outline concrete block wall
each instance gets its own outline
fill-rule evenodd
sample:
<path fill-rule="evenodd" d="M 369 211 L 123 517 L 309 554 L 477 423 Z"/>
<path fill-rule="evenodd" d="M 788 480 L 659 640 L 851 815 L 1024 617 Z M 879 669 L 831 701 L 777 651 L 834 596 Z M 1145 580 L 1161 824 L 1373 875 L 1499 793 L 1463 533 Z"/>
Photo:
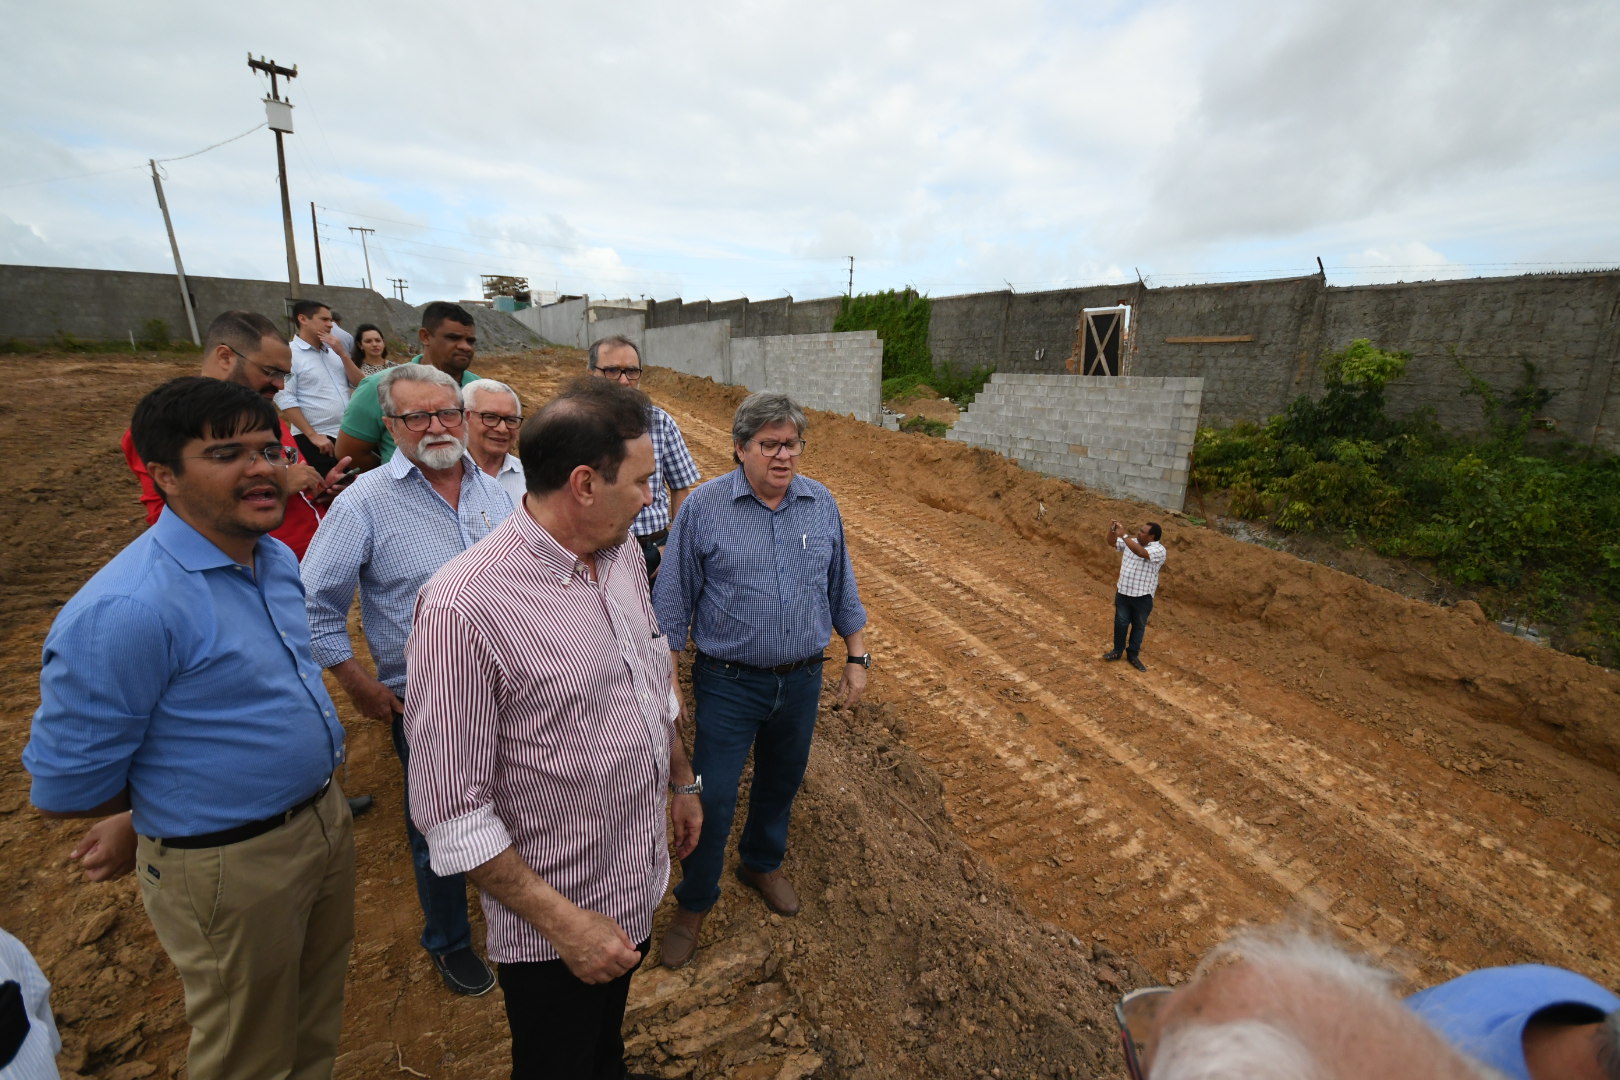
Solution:
<path fill-rule="evenodd" d="M 586 296 L 516 312 L 516 317 L 526 325 L 538 332 L 543 339 L 554 344 L 577 348 L 588 348 L 587 321 L 589 302 Z"/>
<path fill-rule="evenodd" d="M 176 275 L 70 268 L 0 265 L 0 339 L 45 340 L 61 332 L 86 340 L 126 340 L 131 332 L 140 339 L 145 321 L 161 318 L 173 340 L 186 340 L 189 329 Z M 287 316 L 288 283 L 187 275 L 200 335 L 221 312 L 236 309 L 256 311 L 280 322 Z M 305 283 L 295 299 L 318 299 L 340 312 L 351 329 L 367 322 L 386 327 L 393 325 L 385 298 L 375 291 L 359 288 Z"/>
<path fill-rule="evenodd" d="M 730 323 L 732 335 L 737 338 L 832 332 L 834 322 L 841 309 L 841 298 L 835 297 L 795 302 L 790 296 L 753 302 L 745 298 L 719 302 L 702 301 L 684 302 L 679 298 L 647 302 L 647 328 L 656 329 L 724 319 Z"/>
<path fill-rule="evenodd" d="M 788 394 L 803 407 L 832 411 L 877 425 L 881 418 L 882 343 L 874 330 L 848 333 L 803 334 L 732 340 L 732 381 L 753 391 L 770 391 Z"/>
<path fill-rule="evenodd" d="M 586 329 L 587 348 L 591 344 L 609 337 L 622 336 L 632 340 L 645 357 L 646 349 L 644 323 L 645 317 L 639 313 L 614 318 L 598 320 L 589 324 Z"/>
<path fill-rule="evenodd" d="M 1326 288 L 1320 276 L 1145 290 L 1133 315 L 1135 331 L 1128 370 L 1135 376 L 1198 377 L 1205 381 L 1204 423 L 1222 425 L 1241 419 L 1260 420 L 1283 411 L 1294 398 L 1306 391 L 1309 370 L 1320 351 L 1320 327 Z M 1167 338 L 1203 338 L 1248 335 L 1252 342 L 1166 342 Z"/>
<path fill-rule="evenodd" d="M 1034 471 L 1069 479 L 1115 496 L 1143 500 L 1177 511 L 1184 505 L 1189 462 L 1202 405 L 1203 379 L 1195 378 L 1078 376 L 1063 374 L 1008 374 L 996 373 L 946 438 L 993 450 Z"/>
<path fill-rule="evenodd" d="M 733 370 L 731 328 L 726 320 L 649 329 L 645 330 L 642 342 L 645 362 L 650 365 L 668 368 L 721 383 L 731 383 Z"/>

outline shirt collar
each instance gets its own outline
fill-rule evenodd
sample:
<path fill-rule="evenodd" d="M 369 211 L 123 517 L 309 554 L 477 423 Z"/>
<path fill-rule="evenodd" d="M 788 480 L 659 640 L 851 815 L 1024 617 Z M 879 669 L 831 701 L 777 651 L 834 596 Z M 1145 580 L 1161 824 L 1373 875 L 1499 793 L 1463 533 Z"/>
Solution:
<path fill-rule="evenodd" d="M 733 501 L 746 496 L 751 496 L 758 500 L 758 496 L 748 481 L 743 467 L 739 465 L 732 471 L 730 495 Z M 791 480 L 783 501 L 784 503 L 790 499 L 806 498 L 815 499 L 816 493 L 796 471 Z"/>
<path fill-rule="evenodd" d="M 563 547 L 527 510 L 521 501 L 508 520 L 514 524 L 526 545 L 539 563 L 544 574 L 561 586 L 574 577 L 581 562 L 578 556 Z M 602 580 L 610 566 L 614 566 L 622 561 L 626 552 L 633 551 L 638 559 L 642 557 L 639 545 L 632 538 L 618 545 L 596 552 L 598 581 Z"/>
<path fill-rule="evenodd" d="M 510 472 L 522 472 L 522 467 L 521 460 L 516 456 L 508 453 L 502 466 L 498 472 L 497 476 L 503 475 Z"/>
<path fill-rule="evenodd" d="M 396 450 L 385 466 L 394 479 L 403 480 L 413 472 L 422 475 L 419 466 L 408 457 L 396 444 Z M 471 472 L 482 472 L 465 449 L 462 458 L 464 470 L 462 481 L 464 487 Z M 423 481 L 427 482 L 424 474 Z"/>
<path fill-rule="evenodd" d="M 320 353 L 324 353 L 330 351 L 324 344 L 311 345 L 299 335 L 294 335 L 291 344 L 291 348 Z"/>
<path fill-rule="evenodd" d="M 237 563 L 170 508 L 165 507 L 158 520 L 149 530 L 154 539 L 184 570 L 195 572 L 224 567 L 235 567 Z M 255 557 L 262 554 L 267 542 L 267 536 L 260 536 L 255 547 Z"/>

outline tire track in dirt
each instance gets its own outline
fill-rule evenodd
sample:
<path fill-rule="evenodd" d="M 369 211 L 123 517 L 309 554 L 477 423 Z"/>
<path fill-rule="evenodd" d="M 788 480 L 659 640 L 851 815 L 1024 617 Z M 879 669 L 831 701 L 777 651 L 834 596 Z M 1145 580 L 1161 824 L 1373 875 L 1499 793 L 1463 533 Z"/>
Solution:
<path fill-rule="evenodd" d="M 953 814 L 964 836 L 1021 890 L 1032 909 L 1079 934 L 1100 933 L 1154 967 L 1185 965 L 1238 920 L 1268 921 L 1290 907 L 1304 907 L 1406 973 L 1428 978 L 1479 965 L 1535 958 L 1592 968 L 1597 953 L 1613 956 L 1612 902 L 1601 883 L 1620 880 L 1615 852 L 1519 805 L 1470 787 L 1464 801 L 1450 796 L 1456 784 L 1432 759 L 1399 746 L 1239 663 L 1244 692 L 1262 685 L 1265 708 L 1249 708 L 1218 670 L 1229 663 L 1156 624 L 1153 671 L 1142 677 L 1094 662 L 1094 646 L 1110 624 L 1107 587 L 1044 571 L 1052 551 L 974 518 L 948 513 L 863 481 L 859 467 L 818 472 L 813 458 L 806 471 L 831 485 L 840 498 L 880 660 L 875 696 L 905 707 L 914 724 L 908 738 L 944 777 Z M 682 413 L 679 420 L 707 476 L 729 467 L 729 430 L 711 418 Z M 1556 863 L 1531 844 L 1550 829 L 1559 834 Z"/>

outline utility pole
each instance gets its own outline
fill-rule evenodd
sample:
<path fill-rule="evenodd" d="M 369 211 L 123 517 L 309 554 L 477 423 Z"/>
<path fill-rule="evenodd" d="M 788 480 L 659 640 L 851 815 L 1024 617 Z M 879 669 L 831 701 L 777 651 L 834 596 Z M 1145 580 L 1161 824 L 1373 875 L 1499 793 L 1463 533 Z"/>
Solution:
<path fill-rule="evenodd" d="M 388 278 L 391 288 L 397 293 L 397 297 L 402 303 L 405 299 L 404 293 L 408 287 L 408 283 L 405 279 L 395 278 Z"/>
<path fill-rule="evenodd" d="M 324 274 L 322 264 L 315 205 L 312 200 L 310 204 L 312 227 L 312 232 L 314 239 L 314 247 L 317 266 L 318 284 L 324 286 Z"/>
<path fill-rule="evenodd" d="M 349 231 L 359 233 L 361 238 L 366 268 L 366 287 L 371 289 L 371 273 L 369 265 L 369 254 L 366 241 L 367 235 L 375 232 L 373 228 L 357 227 L 350 226 Z"/>
<path fill-rule="evenodd" d="M 849 262 L 849 268 L 848 285 L 846 295 L 852 298 L 853 294 L 853 277 L 855 257 L 852 255 L 847 257 Z"/>
<path fill-rule="evenodd" d="M 299 277 L 285 161 L 283 135 L 292 133 L 292 104 L 280 98 L 278 77 L 295 78 L 298 74 L 296 66 L 289 68 L 279 66 L 273 60 L 255 59 L 249 53 L 248 62 L 251 69 L 268 73 L 271 80 L 271 97 L 264 99 L 268 124 L 275 136 L 288 268 L 289 296 L 296 297 L 299 292 Z"/>
<path fill-rule="evenodd" d="M 201 343 L 188 285 L 159 174 L 154 159 L 149 159 L 157 200 L 163 216 L 174 259 L 182 301 L 187 316 L 191 337 L 194 344 L 200 347 Z"/>

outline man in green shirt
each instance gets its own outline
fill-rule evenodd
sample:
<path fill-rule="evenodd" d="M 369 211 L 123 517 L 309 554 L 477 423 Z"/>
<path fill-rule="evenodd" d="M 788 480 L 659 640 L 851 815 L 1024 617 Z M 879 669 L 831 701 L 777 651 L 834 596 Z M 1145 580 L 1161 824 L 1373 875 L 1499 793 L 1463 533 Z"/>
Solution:
<path fill-rule="evenodd" d="M 473 317 L 458 304 L 437 300 L 424 308 L 419 336 L 421 351 L 411 362 L 429 364 L 455 379 L 462 387 L 480 377 L 468 369 L 474 355 L 477 339 Z M 393 456 L 396 444 L 383 423 L 383 414 L 376 387 L 380 372 L 366 377 L 356 385 L 343 416 L 335 454 L 352 456 L 353 465 L 363 470 L 373 469 Z"/>

